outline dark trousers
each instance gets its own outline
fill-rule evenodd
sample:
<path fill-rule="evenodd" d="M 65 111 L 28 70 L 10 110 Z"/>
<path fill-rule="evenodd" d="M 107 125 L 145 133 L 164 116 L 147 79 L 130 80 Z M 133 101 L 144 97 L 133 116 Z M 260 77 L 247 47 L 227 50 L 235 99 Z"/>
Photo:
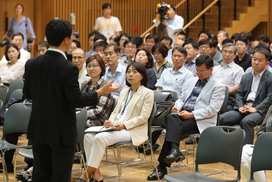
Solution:
<path fill-rule="evenodd" d="M 33 176 L 32 181 L 35 182 L 70 182 L 71 180 L 71 173 L 73 162 L 75 150 L 75 145 L 70 145 L 66 146 L 62 145 L 52 145 L 41 142 L 33 142 L 34 165 Z"/>
<path fill-rule="evenodd" d="M 158 160 L 160 163 L 164 163 L 164 160 L 167 155 L 171 152 L 171 143 L 175 143 L 179 145 L 180 141 L 181 140 L 192 134 L 199 133 L 199 132 L 195 119 L 190 119 L 184 120 L 176 114 L 169 114 L 168 116 L 167 114 L 166 131 L 166 135 L 164 143 L 160 154 Z"/>
<path fill-rule="evenodd" d="M 257 113 L 246 114 L 242 114 L 238 111 L 237 110 L 233 110 L 222 114 L 221 116 L 220 114 L 220 125 L 226 125 L 230 126 L 234 125 L 239 124 L 244 131 L 246 136 L 245 137 L 244 144 L 253 144 L 254 136 L 254 127 L 261 124 L 264 118 L 260 113 L 256 112 Z"/>

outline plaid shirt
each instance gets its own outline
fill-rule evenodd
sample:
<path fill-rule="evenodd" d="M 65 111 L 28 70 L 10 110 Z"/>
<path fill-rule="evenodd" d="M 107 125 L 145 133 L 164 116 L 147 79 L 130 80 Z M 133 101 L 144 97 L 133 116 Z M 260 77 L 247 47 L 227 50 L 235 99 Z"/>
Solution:
<path fill-rule="evenodd" d="M 206 79 L 202 81 L 198 80 L 191 94 L 184 104 L 182 110 L 190 111 L 190 112 L 194 110 L 195 103 L 197 99 L 197 98 L 206 84 L 208 80 Z"/>
<path fill-rule="evenodd" d="M 109 93 L 99 96 L 97 105 L 95 106 L 86 107 L 88 115 L 88 119 L 86 125 L 87 127 L 96 126 L 101 126 L 105 123 L 103 122 L 108 119 L 110 115 L 112 109 L 113 101 L 114 97 L 113 99 L 112 93 Z M 91 80 L 86 82 L 82 84 L 81 91 L 81 92 L 85 93 L 89 93 L 93 91 L 97 90 L 101 87 L 102 87 L 109 82 L 103 80 L 102 78 L 99 80 L 98 81 L 93 89 L 90 88 L 91 82 L 92 84 Z"/>

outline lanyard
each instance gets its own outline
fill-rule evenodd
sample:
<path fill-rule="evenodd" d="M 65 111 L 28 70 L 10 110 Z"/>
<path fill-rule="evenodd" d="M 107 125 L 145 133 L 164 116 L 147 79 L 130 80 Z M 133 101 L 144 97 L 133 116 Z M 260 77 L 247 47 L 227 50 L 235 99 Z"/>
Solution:
<path fill-rule="evenodd" d="M 131 91 L 130 89 L 127 95 L 123 109 L 121 113 L 122 116 L 127 106 L 134 95 L 136 93 L 134 93 L 132 97 L 128 100 L 128 98 L 131 92 Z"/>

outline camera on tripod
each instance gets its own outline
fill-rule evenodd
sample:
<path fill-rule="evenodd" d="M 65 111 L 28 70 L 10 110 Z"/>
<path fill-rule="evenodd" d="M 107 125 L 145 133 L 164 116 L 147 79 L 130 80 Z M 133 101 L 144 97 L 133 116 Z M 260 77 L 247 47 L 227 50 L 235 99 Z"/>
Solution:
<path fill-rule="evenodd" d="M 34 41 L 32 40 L 34 39 L 30 38 L 28 39 L 27 40 L 27 48 L 26 48 L 28 52 L 31 52 L 32 48 L 30 44 Z"/>

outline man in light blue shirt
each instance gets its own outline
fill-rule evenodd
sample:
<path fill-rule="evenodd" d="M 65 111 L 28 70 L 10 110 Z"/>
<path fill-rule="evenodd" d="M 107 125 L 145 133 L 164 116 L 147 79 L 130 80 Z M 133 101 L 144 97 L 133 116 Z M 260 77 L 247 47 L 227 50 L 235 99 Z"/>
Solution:
<path fill-rule="evenodd" d="M 119 65 L 118 59 L 120 54 L 120 50 L 118 46 L 117 45 L 109 44 L 110 45 L 106 45 L 104 49 L 105 61 L 108 66 L 108 67 L 105 74 L 102 78 L 107 81 L 115 80 L 113 84 L 112 85 L 114 86 L 120 84 L 122 84 L 122 88 L 114 92 L 113 91 L 113 96 L 116 100 L 118 98 L 122 89 L 127 87 L 126 84 L 126 68 L 120 64 Z"/>
<path fill-rule="evenodd" d="M 183 47 L 186 49 L 187 53 L 187 60 L 184 64 L 185 68 L 187 68 L 189 70 L 196 76 L 196 65 L 195 63 L 198 56 L 198 51 L 199 47 L 197 43 L 192 39 L 186 39 L 185 44 L 184 42 Z"/>
<path fill-rule="evenodd" d="M 182 47 L 177 47 L 173 49 L 173 51 L 172 58 L 174 67 L 173 68 L 169 68 L 165 70 L 164 71 L 155 86 L 156 86 L 158 90 L 167 90 L 174 91 L 178 94 L 176 95 L 180 95 L 183 85 L 185 82 L 187 80 L 193 77 L 193 73 L 188 70 L 183 66 L 187 56 L 187 51 Z"/>
<path fill-rule="evenodd" d="M 173 45 L 174 43 L 175 38 L 174 34 L 178 29 L 182 29 L 184 24 L 184 19 L 180 16 L 175 13 L 176 9 L 173 5 L 170 5 L 170 6 L 167 11 L 167 17 L 164 21 L 160 22 L 160 16 L 161 15 L 157 14 L 156 19 L 153 20 L 153 21 L 158 27 L 161 22 L 164 26 L 165 24 L 167 34 L 173 41 Z"/>

